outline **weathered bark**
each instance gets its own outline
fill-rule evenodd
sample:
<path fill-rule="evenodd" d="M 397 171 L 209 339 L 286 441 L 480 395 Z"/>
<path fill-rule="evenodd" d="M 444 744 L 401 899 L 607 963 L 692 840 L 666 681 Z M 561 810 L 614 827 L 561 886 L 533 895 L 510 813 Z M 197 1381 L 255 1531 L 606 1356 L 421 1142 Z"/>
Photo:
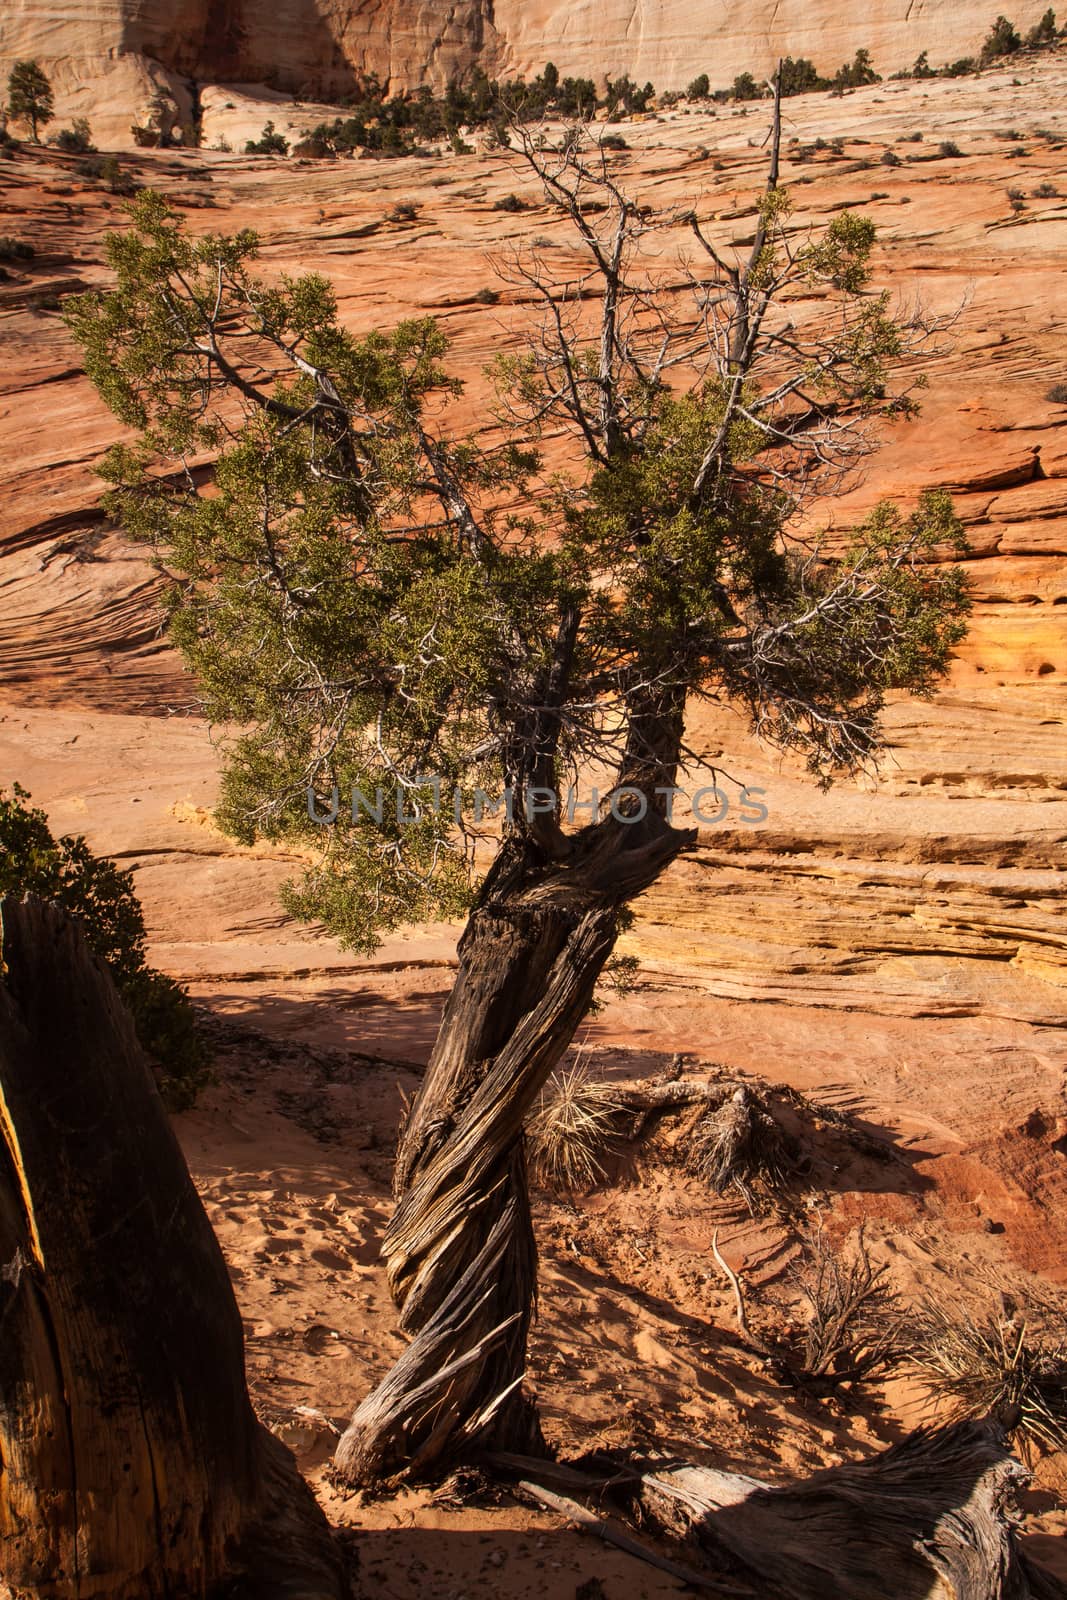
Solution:
<path fill-rule="evenodd" d="M 459 971 L 424 1082 L 401 1140 L 396 1179 L 399 1202 L 382 1244 L 390 1285 L 411 1344 L 382 1384 L 358 1409 L 337 1450 L 337 1465 L 354 1482 L 417 1474 L 485 1448 L 531 1452 L 541 1443 L 536 1415 L 522 1390 L 528 1329 L 536 1292 L 536 1263 L 522 1141 L 522 1125 L 538 1092 L 572 1040 L 616 939 L 619 908 L 652 882 L 692 837 L 651 816 L 646 824 L 602 823 L 575 836 L 563 860 L 549 860 L 529 842 L 506 847 L 486 882 L 461 942 Z"/>
<path fill-rule="evenodd" d="M 661 1526 L 698 1545 L 709 1561 L 709 1575 L 722 1572 L 760 1596 L 771 1594 L 786 1600 L 1050 1600 L 1067 1592 L 1054 1578 L 1028 1563 L 1017 1546 L 1014 1492 L 1029 1474 L 1008 1452 L 1003 1429 L 995 1421 L 967 1422 L 934 1431 L 921 1430 L 870 1460 L 828 1469 L 795 1486 L 773 1487 L 739 1475 L 690 1466 L 676 1466 L 644 1476 L 638 1493 L 643 1509 Z"/>
<path fill-rule="evenodd" d="M 121 1002 L 103 965 L 90 952 L 77 926 L 51 905 L 30 898 L 0 902 L 3 965 L 0 969 L 0 1580 L 16 1593 L 55 1600 L 198 1600 L 217 1593 L 266 1600 L 339 1600 L 346 1590 L 328 1526 L 285 1449 L 257 1423 L 246 1391 L 241 1323 L 225 1264 Z"/>

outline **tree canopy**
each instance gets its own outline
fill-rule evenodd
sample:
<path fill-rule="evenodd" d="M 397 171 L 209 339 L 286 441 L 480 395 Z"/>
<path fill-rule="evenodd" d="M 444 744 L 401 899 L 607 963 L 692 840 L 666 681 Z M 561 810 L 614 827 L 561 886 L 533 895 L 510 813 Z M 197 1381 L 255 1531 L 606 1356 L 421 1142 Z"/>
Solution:
<path fill-rule="evenodd" d="M 54 98 L 50 80 L 35 60 L 21 60 L 14 63 L 8 79 L 8 115 L 17 120 L 29 122 L 34 142 L 38 142 L 39 129 L 54 119 Z"/>
<path fill-rule="evenodd" d="M 931 693 L 964 629 L 962 575 L 928 560 L 960 535 L 947 496 L 929 493 L 910 514 L 882 505 L 830 559 L 789 530 L 798 508 L 839 481 L 864 451 L 863 420 L 912 413 L 915 372 L 894 388 L 893 369 L 930 330 L 894 321 L 887 294 L 871 291 L 873 224 L 846 211 L 816 235 L 795 228 L 777 173 L 760 201 L 756 242 L 745 263 L 730 265 L 694 215 L 646 217 L 618 185 L 608 158 L 577 131 L 555 155 L 524 145 L 550 200 L 570 216 L 604 296 L 596 324 L 588 316 L 580 281 L 560 281 L 534 252 L 504 266 L 544 313 L 494 365 L 495 415 L 473 434 L 452 424 L 459 395 L 443 330 L 429 317 L 360 335 L 341 325 L 331 285 L 315 273 L 268 282 L 257 275 L 255 235 L 191 237 L 157 194 L 143 193 L 129 208 L 132 228 L 107 242 L 115 289 L 83 295 L 67 314 L 102 397 L 140 439 L 110 452 L 111 507 L 134 535 L 152 541 L 167 575 L 170 628 L 201 683 L 209 717 L 232 728 L 220 816 L 237 837 L 288 837 L 322 854 L 288 899 L 360 948 L 400 920 L 458 913 L 469 899 L 471 851 L 454 815 L 476 786 L 511 788 L 518 800 L 512 829 L 544 832 L 552 818 L 527 814 L 529 794 L 596 760 L 611 764 L 616 785 L 642 782 L 649 710 L 694 694 L 726 695 L 742 705 L 759 735 L 803 753 L 821 778 L 863 766 L 878 747 L 878 715 L 890 690 Z M 660 288 L 651 244 L 685 226 L 699 246 L 685 295 Z M 563 469 L 546 473 L 536 447 L 545 429 L 563 427 L 574 447 Z M 778 304 L 787 285 L 825 306 L 802 331 Z M 328 831 L 310 818 L 307 794 L 335 789 L 347 802 Z M 386 795 L 381 823 L 352 822 L 346 806 L 351 790 Z M 415 784 L 431 774 L 446 797 L 438 815 Z M 606 208 L 594 223 L 585 211 L 591 195 Z"/>

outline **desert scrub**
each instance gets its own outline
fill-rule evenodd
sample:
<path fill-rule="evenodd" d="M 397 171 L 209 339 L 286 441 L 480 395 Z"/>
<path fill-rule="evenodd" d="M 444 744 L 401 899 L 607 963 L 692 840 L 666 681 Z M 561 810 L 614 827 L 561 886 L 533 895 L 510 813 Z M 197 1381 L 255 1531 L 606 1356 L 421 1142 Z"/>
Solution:
<path fill-rule="evenodd" d="M 797 1338 L 789 1365 L 804 1384 L 830 1389 L 877 1381 L 902 1362 L 910 1348 L 900 1300 L 887 1281 L 887 1267 L 873 1263 L 862 1226 L 841 1250 L 833 1249 L 821 1227 L 803 1237 L 804 1258 L 792 1273 L 793 1282 L 807 1306 L 805 1323 Z"/>
<path fill-rule="evenodd" d="M 925 1300 L 913 1318 L 914 1346 L 912 1362 L 931 1399 L 946 1402 L 955 1418 L 996 1417 L 1016 1432 L 1023 1452 L 1030 1455 L 1067 1449 L 1067 1345 L 1061 1329 L 1054 1335 L 1046 1325 L 1049 1317 L 1040 1307 L 974 1317 L 932 1299 Z"/>
<path fill-rule="evenodd" d="M 587 1068 L 580 1061 L 556 1073 L 543 1092 L 526 1126 L 527 1154 L 534 1178 L 544 1186 L 562 1193 L 581 1193 L 593 1187 L 606 1173 L 601 1160 L 612 1143 L 616 1117 L 625 1109 L 610 1085 L 592 1079 Z"/>
<path fill-rule="evenodd" d="M 724 1195 L 737 1194 L 754 1215 L 759 1201 L 772 1198 L 784 1188 L 796 1165 L 796 1144 L 785 1134 L 760 1093 L 742 1085 L 727 1099 L 703 1115 L 694 1128 L 688 1152 L 687 1165 L 715 1191 Z"/>
<path fill-rule="evenodd" d="M 148 966 L 145 957 L 146 935 L 142 910 L 133 887 L 132 873 L 91 852 L 83 835 L 52 836 L 45 812 L 28 804 L 30 795 L 16 783 L 10 792 L 0 789 L 0 896 L 32 893 L 57 905 L 78 921 L 91 948 L 105 963 L 131 1015 L 142 1047 L 160 1064 L 163 1096 L 172 1110 L 191 1106 L 208 1077 L 207 1053 L 196 1031 L 193 1009 L 183 989 L 174 980 Z"/>

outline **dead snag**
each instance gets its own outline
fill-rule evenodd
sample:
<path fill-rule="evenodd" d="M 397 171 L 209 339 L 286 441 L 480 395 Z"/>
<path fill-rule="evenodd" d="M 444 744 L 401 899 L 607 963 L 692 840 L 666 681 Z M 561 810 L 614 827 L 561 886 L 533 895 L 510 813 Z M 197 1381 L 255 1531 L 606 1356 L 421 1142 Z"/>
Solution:
<path fill-rule="evenodd" d="M 1008 1454 L 1003 1429 L 993 1421 L 968 1421 L 937 1430 L 921 1430 L 869 1460 L 828 1469 L 795 1486 L 772 1487 L 746 1477 L 694 1466 L 672 1466 L 643 1476 L 639 1493 L 642 1507 L 662 1528 L 697 1544 L 709 1559 L 709 1568 L 749 1582 L 755 1594 L 789 1600 L 1033 1600 L 1067 1595 L 1067 1591 L 1045 1572 L 1032 1567 L 1018 1549 L 1012 1503 L 1015 1489 L 1028 1478 L 1024 1468 Z"/>
<path fill-rule="evenodd" d="M 347 1591 L 329 1529 L 287 1450 L 257 1423 L 246 1391 L 241 1323 L 226 1267 L 124 1009 L 104 965 L 92 955 L 77 925 L 52 906 L 30 897 L 0 901 L 0 1582 L 41 1600 L 202 1600 L 220 1594 L 252 1600 L 341 1600 Z"/>

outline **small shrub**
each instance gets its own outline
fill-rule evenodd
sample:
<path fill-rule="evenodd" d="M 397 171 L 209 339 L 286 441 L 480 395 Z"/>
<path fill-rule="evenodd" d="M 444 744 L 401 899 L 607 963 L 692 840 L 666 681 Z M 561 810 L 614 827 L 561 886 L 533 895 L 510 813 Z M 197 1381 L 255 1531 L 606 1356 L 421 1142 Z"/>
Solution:
<path fill-rule="evenodd" d="M 1026 204 L 1024 199 L 1020 198 L 1012 198 L 1010 201 L 1012 211 L 1017 215 L 1026 210 Z"/>
<path fill-rule="evenodd" d="M 1004 15 L 998 15 L 982 45 L 981 60 L 987 62 L 1013 54 L 1021 47 L 1022 41 L 1013 24 Z"/>
<path fill-rule="evenodd" d="M 865 49 L 858 49 L 851 63 L 846 63 L 840 68 L 832 81 L 834 88 L 840 91 L 871 85 L 882 81 L 872 66 L 870 52 Z"/>
<path fill-rule="evenodd" d="M 883 153 L 881 157 L 882 164 L 891 167 L 900 167 L 902 163 L 900 156 L 889 147 Z"/>
<path fill-rule="evenodd" d="M 834 138 L 830 142 L 830 151 L 835 156 L 840 156 L 844 154 L 845 146 L 845 139 L 839 136 Z"/>
<path fill-rule="evenodd" d="M 487 286 L 484 286 L 477 291 L 473 297 L 476 303 L 487 305 L 493 305 L 498 303 L 501 297 L 500 291 Z"/>
<path fill-rule="evenodd" d="M 797 58 L 787 57 L 782 60 L 779 73 L 781 93 L 782 97 L 789 97 L 829 87 L 829 80 L 821 78 L 812 61 L 806 58 Z"/>
<path fill-rule="evenodd" d="M 87 154 L 96 151 L 91 139 L 90 123 L 85 118 L 76 118 L 69 129 L 61 129 L 55 137 L 55 145 L 61 152 L 73 154 Z"/>
<path fill-rule="evenodd" d="M 913 1363 L 931 1398 L 946 1400 L 956 1418 L 996 1416 L 1017 1432 L 1026 1454 L 1067 1449 L 1067 1346 L 1060 1331 L 1058 1335 L 1042 1330 L 1042 1313 L 989 1315 L 977 1320 L 942 1302 L 927 1299 L 916 1313 Z"/>
<path fill-rule="evenodd" d="M 1050 44 L 1055 41 L 1057 32 L 1055 11 L 1051 7 L 1046 10 L 1037 24 L 1031 28 L 1027 36 L 1027 44 L 1033 46 L 1040 46 Z"/>
<path fill-rule="evenodd" d="M 492 210 L 510 213 L 517 213 L 527 209 L 527 202 L 513 192 L 497 199 L 493 204 Z"/>
<path fill-rule="evenodd" d="M 407 222 L 414 221 L 418 216 L 421 210 L 421 203 L 413 200 L 403 200 L 395 203 L 387 215 L 387 220 L 395 222 Z"/>
<path fill-rule="evenodd" d="M 962 156 L 962 151 L 956 142 L 951 140 L 940 141 L 938 149 L 940 156 L 947 158 L 956 158 Z"/>
<path fill-rule="evenodd" d="M 739 101 L 747 101 L 762 98 L 762 90 L 751 73 L 745 72 L 735 77 L 731 93 L 734 100 Z"/>
<path fill-rule="evenodd" d="M 909 1349 L 898 1295 L 886 1284 L 887 1267 L 873 1265 L 862 1226 L 849 1247 L 840 1253 L 832 1250 L 821 1229 L 805 1237 L 805 1261 L 793 1274 L 793 1280 L 808 1305 L 808 1317 L 792 1367 L 805 1381 L 830 1388 L 875 1381 L 901 1363 Z"/>
<path fill-rule="evenodd" d="M 710 91 L 710 81 L 707 73 L 701 73 L 689 83 L 686 93 L 687 98 L 691 100 L 704 99 L 708 98 Z"/>
<path fill-rule="evenodd" d="M 92 853 L 82 835 L 53 837 L 44 812 L 27 804 L 30 795 L 16 783 L 11 794 L 0 789 L 0 895 L 33 893 L 56 904 L 79 922 L 89 945 L 106 964 L 122 998 L 130 1010 L 142 1046 L 162 1066 L 164 1095 L 173 1109 L 191 1105 L 208 1076 L 206 1052 L 196 1032 L 194 1015 L 187 996 L 176 982 L 148 966 L 145 957 L 146 936 L 142 911 L 133 887 L 133 874 Z"/>
<path fill-rule="evenodd" d="M 924 138 L 923 131 L 914 131 L 900 136 L 900 142 L 911 143 L 922 142 Z"/>
<path fill-rule="evenodd" d="M 32 245 L 11 235 L 0 235 L 0 260 L 7 261 L 24 261 L 33 260 L 36 251 Z"/>
<path fill-rule="evenodd" d="M 940 69 L 940 75 L 949 78 L 956 78 L 974 73 L 977 69 L 977 61 L 973 58 L 959 58 L 954 62 L 947 64 Z"/>
<path fill-rule="evenodd" d="M 161 142 L 160 130 L 145 125 L 133 124 L 131 130 L 135 145 L 139 148 L 157 148 Z"/>
<path fill-rule="evenodd" d="M 327 159 L 333 156 L 334 152 L 329 142 L 316 129 L 304 136 L 292 146 L 292 154 L 296 157 L 307 159 Z"/>
<path fill-rule="evenodd" d="M 260 139 L 256 141 L 250 140 L 246 142 L 245 153 L 250 154 L 279 155 L 287 155 L 289 151 L 289 144 L 285 137 L 276 130 L 273 121 L 268 121 L 264 126 Z"/>
<path fill-rule="evenodd" d="M 132 175 L 123 168 L 115 155 L 102 156 L 95 155 L 88 157 L 77 163 L 74 169 L 77 176 L 90 180 L 103 182 L 110 192 L 117 195 L 131 195 L 137 191 L 138 185 Z"/>
<path fill-rule="evenodd" d="M 629 149 L 627 141 L 621 134 L 613 133 L 607 133 L 602 135 L 599 141 L 600 148 L 604 150 L 623 151 Z"/>
<path fill-rule="evenodd" d="M 592 1080 L 581 1063 L 553 1075 L 526 1127 L 527 1148 L 533 1175 L 545 1186 L 570 1194 L 590 1189 L 605 1174 L 601 1158 L 607 1151 L 612 1139 L 616 1117 L 623 1108 L 610 1085 Z"/>
<path fill-rule="evenodd" d="M 1063 383 L 1055 383 L 1046 393 L 1046 399 L 1050 402 L 1054 404 L 1067 406 L 1067 382 Z"/>
<path fill-rule="evenodd" d="M 1007 196 L 1010 201 L 1024 200 L 1025 197 L 1023 189 L 1016 187 L 1010 187 L 1007 191 Z"/>
<path fill-rule="evenodd" d="M 1044 199 L 1059 198 L 1060 192 L 1053 183 L 1046 181 L 1035 188 L 1032 192 L 1034 198 Z"/>

